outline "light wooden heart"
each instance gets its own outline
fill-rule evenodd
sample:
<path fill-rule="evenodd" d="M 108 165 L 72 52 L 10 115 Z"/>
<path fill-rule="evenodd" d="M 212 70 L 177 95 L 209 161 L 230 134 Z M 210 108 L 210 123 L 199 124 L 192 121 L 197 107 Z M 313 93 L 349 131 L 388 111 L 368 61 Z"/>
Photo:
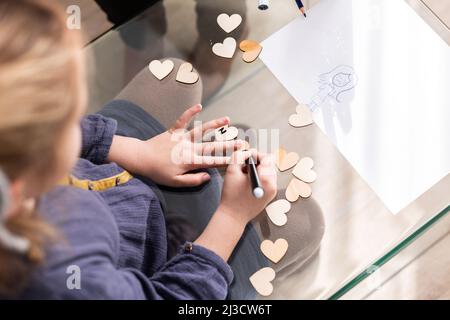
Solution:
<path fill-rule="evenodd" d="M 288 213 L 291 209 L 291 204 L 287 201 L 284 199 L 280 199 L 268 205 L 265 209 L 268 216 L 274 225 L 278 226 L 282 226 L 286 224 L 287 222 L 287 217 L 286 213 Z"/>
<path fill-rule="evenodd" d="M 288 249 L 288 242 L 284 239 L 280 238 L 273 242 L 269 240 L 265 240 L 261 243 L 260 248 L 263 254 L 274 263 L 278 263 L 285 255 Z"/>
<path fill-rule="evenodd" d="M 298 105 L 296 109 L 296 114 L 290 116 L 289 120 L 289 124 L 294 127 L 304 127 L 313 124 L 313 115 L 311 111 L 308 106 L 304 105 Z"/>
<path fill-rule="evenodd" d="M 228 37 L 222 42 L 224 43 L 218 43 L 214 44 L 212 50 L 214 54 L 220 57 L 227 58 L 232 58 L 236 50 L 236 48 L 237 44 L 235 39 L 230 37 Z"/>
<path fill-rule="evenodd" d="M 297 201 L 299 197 L 305 198 L 309 198 L 312 194 L 312 190 L 310 185 L 296 178 L 293 178 L 289 184 L 286 190 L 285 195 L 287 200 L 291 202 L 293 202 Z"/>
<path fill-rule="evenodd" d="M 242 59 L 243 57 L 243 61 L 247 63 L 251 63 L 255 61 L 259 56 L 262 51 L 262 47 L 256 50 L 250 51 L 244 53 Z"/>
<path fill-rule="evenodd" d="M 276 274 L 274 270 L 272 268 L 266 267 L 261 269 L 252 275 L 249 279 L 251 283 L 257 292 L 262 296 L 269 296 L 272 294 L 273 290 L 273 286 L 271 282 L 275 279 Z"/>
<path fill-rule="evenodd" d="M 311 169 L 314 167 L 314 162 L 311 158 L 307 157 L 301 159 L 292 172 L 294 176 L 303 181 L 307 183 L 312 183 L 316 181 L 317 177 L 317 176 L 316 172 Z"/>
<path fill-rule="evenodd" d="M 215 130 L 215 140 L 218 141 L 230 141 L 235 139 L 238 137 L 239 131 L 236 127 L 232 127 L 226 126 L 224 127 L 222 127 Z"/>
<path fill-rule="evenodd" d="M 230 16 L 228 14 L 222 13 L 217 18 L 217 22 L 220 27 L 227 33 L 229 33 L 236 29 L 242 22 L 242 17 L 238 14 L 234 14 Z"/>
<path fill-rule="evenodd" d="M 174 63 L 170 60 L 166 60 L 162 62 L 158 60 L 154 60 L 150 62 L 149 67 L 150 72 L 160 81 L 167 77 L 172 71 L 174 68 Z"/>
<path fill-rule="evenodd" d="M 240 43 L 239 49 L 244 52 L 243 56 L 243 60 L 248 63 L 250 63 L 256 60 L 259 56 L 262 51 L 262 46 L 258 43 L 254 41 L 250 40 L 245 40 Z"/>
<path fill-rule="evenodd" d="M 196 83 L 199 79 L 199 76 L 197 72 L 193 71 L 193 67 L 192 64 L 188 63 L 183 63 L 180 67 L 177 74 L 176 79 L 176 81 L 186 84 L 192 84 Z"/>
<path fill-rule="evenodd" d="M 297 164 L 300 158 L 298 154 L 294 152 L 287 153 L 284 149 L 280 148 L 277 153 L 276 156 L 276 164 L 280 171 L 282 172 L 288 170 L 293 167 Z"/>

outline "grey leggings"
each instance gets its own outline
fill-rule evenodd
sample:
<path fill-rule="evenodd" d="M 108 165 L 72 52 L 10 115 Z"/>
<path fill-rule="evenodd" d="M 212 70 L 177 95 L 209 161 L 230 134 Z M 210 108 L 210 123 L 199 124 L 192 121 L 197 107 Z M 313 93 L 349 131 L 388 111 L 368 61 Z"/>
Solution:
<path fill-rule="evenodd" d="M 301 268 L 318 250 L 324 230 L 323 216 L 317 204 L 312 200 L 308 202 L 300 202 L 293 205 L 298 214 L 289 214 L 289 227 L 276 227 L 267 221 L 266 215 L 262 215 L 252 224 L 248 225 L 242 238 L 229 261 L 235 276 L 229 292 L 229 299 L 253 299 L 256 295 L 248 279 L 253 273 L 265 266 L 272 266 L 277 272 L 277 278 L 290 274 Z M 163 132 L 174 123 L 179 116 L 189 107 L 201 102 L 202 88 L 201 81 L 193 85 L 186 85 L 176 82 L 174 72 L 162 81 L 157 81 L 146 68 L 140 72 L 114 100 L 105 106 L 99 113 L 118 120 L 118 135 L 133 137 L 144 140 L 149 139 Z M 201 186 L 193 188 L 171 188 L 157 185 L 143 177 L 138 177 L 151 186 L 159 197 L 166 217 L 169 240 L 169 244 L 178 245 L 187 240 L 193 240 L 204 230 L 220 201 L 222 178 L 216 169 L 207 169 L 213 179 Z M 259 248 L 262 238 L 274 240 L 282 236 L 291 244 L 287 254 L 279 264 L 273 265 L 261 253 Z M 178 70 L 181 60 L 173 59 L 175 66 L 174 70 Z M 278 198 L 283 198 L 283 190 L 280 190 Z"/>

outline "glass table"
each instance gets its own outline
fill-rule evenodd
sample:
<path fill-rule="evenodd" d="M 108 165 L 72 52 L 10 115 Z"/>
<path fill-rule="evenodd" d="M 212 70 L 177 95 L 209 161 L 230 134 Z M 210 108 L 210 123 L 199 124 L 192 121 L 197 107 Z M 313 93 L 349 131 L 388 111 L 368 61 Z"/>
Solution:
<path fill-rule="evenodd" d="M 207 0 L 186 1 L 176 0 L 166 0 L 154 5 L 134 19 L 115 29 L 109 31 L 85 47 L 89 57 L 90 113 L 99 110 L 103 104 L 114 98 L 127 83 L 152 60 L 170 57 L 180 58 L 191 62 L 201 75 L 203 82 L 203 111 L 199 120 L 208 120 L 226 115 L 231 118 L 233 123 L 251 129 L 276 129 L 282 132 L 279 143 L 285 148 L 316 159 L 315 169 L 320 178 L 313 184 L 313 195 L 310 199 L 301 201 L 300 209 L 322 216 L 325 222 L 325 228 L 319 251 L 315 252 L 306 263 L 285 276 L 275 279 L 272 299 L 331 299 L 364 297 L 373 287 L 370 283 L 377 274 L 376 287 L 383 278 L 379 272 L 392 261 L 396 261 L 390 271 L 401 268 L 407 262 L 397 258 L 411 246 L 420 242 L 424 235 L 432 232 L 436 224 L 442 224 L 450 209 L 450 175 L 448 175 L 398 214 L 393 215 L 316 125 L 312 125 L 294 136 L 286 120 L 297 103 L 259 60 L 249 64 L 244 63 L 238 53 L 230 62 L 216 57 L 211 52 L 212 44 L 223 41 L 227 35 L 217 27 L 216 18 L 220 13 L 240 13 L 244 19 L 243 24 L 229 35 L 239 40 L 249 39 L 262 41 L 300 15 L 293 1 L 272 1 L 268 11 L 259 11 L 256 0 L 211 1 Z M 442 37 L 448 41 L 450 32 L 430 10 L 418 0 L 407 0 L 415 9 Z M 265 215 L 254 221 L 254 230 L 270 239 L 281 232 L 271 226 L 268 230 Z M 290 181 L 290 173 L 279 173 L 280 194 Z M 311 7 L 320 0 L 304 1 L 306 7 Z"/>

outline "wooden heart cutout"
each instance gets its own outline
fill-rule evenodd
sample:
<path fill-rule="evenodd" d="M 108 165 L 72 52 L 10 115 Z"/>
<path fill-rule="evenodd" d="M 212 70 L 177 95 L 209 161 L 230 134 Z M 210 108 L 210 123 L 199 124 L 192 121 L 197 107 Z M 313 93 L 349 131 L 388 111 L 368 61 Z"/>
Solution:
<path fill-rule="evenodd" d="M 242 41 L 241 41 L 239 46 L 240 50 L 244 52 L 251 51 L 255 50 L 261 47 L 261 46 L 258 42 L 251 40 L 244 40 Z"/>
<path fill-rule="evenodd" d="M 250 40 L 245 40 L 240 43 L 239 49 L 244 52 L 243 56 L 243 60 L 248 63 L 250 63 L 256 60 L 259 56 L 262 51 L 263 47 L 258 43 L 254 41 Z"/>
<path fill-rule="evenodd" d="M 288 249 L 288 242 L 284 239 L 280 238 L 273 242 L 269 240 L 265 240 L 261 243 L 260 248 L 263 254 L 270 260 L 274 263 L 278 263 L 285 255 Z"/>
<path fill-rule="evenodd" d="M 251 51 L 245 52 L 242 57 L 243 61 L 247 63 L 251 63 L 255 61 L 259 56 L 262 51 L 262 47 L 259 48 L 259 49 Z"/>
<path fill-rule="evenodd" d="M 199 76 L 197 72 L 193 71 L 193 67 L 192 64 L 188 63 L 183 63 L 180 67 L 177 74 L 176 79 L 176 81 L 186 84 L 192 84 L 196 83 L 199 79 Z"/>
<path fill-rule="evenodd" d="M 220 27 L 227 33 L 229 33 L 236 29 L 242 22 L 242 17 L 238 14 L 234 14 L 230 16 L 225 13 L 221 13 L 217 18 L 217 22 Z"/>
<path fill-rule="evenodd" d="M 292 172 L 294 176 L 306 183 L 312 183 L 316 181 L 317 177 L 317 176 L 316 172 L 311 169 L 314 167 L 314 162 L 311 158 L 307 157 L 301 159 Z"/>
<path fill-rule="evenodd" d="M 309 198 L 312 194 L 312 190 L 310 185 L 298 179 L 294 178 L 293 178 L 289 184 L 286 190 L 285 195 L 287 200 L 291 202 L 293 202 L 297 201 L 299 197 L 305 198 Z"/>
<path fill-rule="evenodd" d="M 232 58 L 236 50 L 236 48 L 237 44 L 235 39 L 230 37 L 228 37 L 222 42 L 224 43 L 218 43 L 214 44 L 212 50 L 214 54 L 220 57 L 227 58 Z"/>
<path fill-rule="evenodd" d="M 304 105 L 298 105 L 296 109 L 296 114 L 290 116 L 289 120 L 289 124 L 294 127 L 303 127 L 311 125 L 314 122 L 312 113 L 308 106 Z"/>
<path fill-rule="evenodd" d="M 272 268 L 266 267 L 261 269 L 252 275 L 249 279 L 251 283 L 257 292 L 262 296 L 269 296 L 272 294 L 273 290 L 273 286 L 271 282 L 275 279 L 276 274 L 274 270 Z"/>
<path fill-rule="evenodd" d="M 239 130 L 235 127 L 224 126 L 215 130 L 215 140 L 218 141 L 230 141 L 236 139 L 238 136 Z"/>
<path fill-rule="evenodd" d="M 286 224 L 287 222 L 287 217 L 286 213 L 288 213 L 291 209 L 291 204 L 287 201 L 284 199 L 280 199 L 268 205 L 265 209 L 268 216 L 274 225 L 278 226 L 282 226 Z"/>
<path fill-rule="evenodd" d="M 298 163 L 299 159 L 300 159 L 298 154 L 294 152 L 287 153 L 284 149 L 280 148 L 277 153 L 276 156 L 276 164 L 280 171 L 283 172 L 293 167 Z"/>
<path fill-rule="evenodd" d="M 154 60 L 150 62 L 149 67 L 150 72 L 160 81 L 167 77 L 172 71 L 174 68 L 174 63 L 170 60 L 166 60 L 162 62 L 158 60 Z"/>

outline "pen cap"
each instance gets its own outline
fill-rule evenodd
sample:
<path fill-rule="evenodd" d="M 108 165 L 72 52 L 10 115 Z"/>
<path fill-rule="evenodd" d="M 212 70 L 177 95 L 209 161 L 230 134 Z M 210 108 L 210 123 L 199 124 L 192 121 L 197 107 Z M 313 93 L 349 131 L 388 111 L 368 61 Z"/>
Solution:
<path fill-rule="evenodd" d="M 258 187 L 254 189 L 253 192 L 254 197 L 258 199 L 262 198 L 264 195 L 264 189 L 260 187 Z"/>
<path fill-rule="evenodd" d="M 259 2 L 258 9 L 263 10 L 267 10 L 269 7 L 269 0 L 259 0 Z"/>

